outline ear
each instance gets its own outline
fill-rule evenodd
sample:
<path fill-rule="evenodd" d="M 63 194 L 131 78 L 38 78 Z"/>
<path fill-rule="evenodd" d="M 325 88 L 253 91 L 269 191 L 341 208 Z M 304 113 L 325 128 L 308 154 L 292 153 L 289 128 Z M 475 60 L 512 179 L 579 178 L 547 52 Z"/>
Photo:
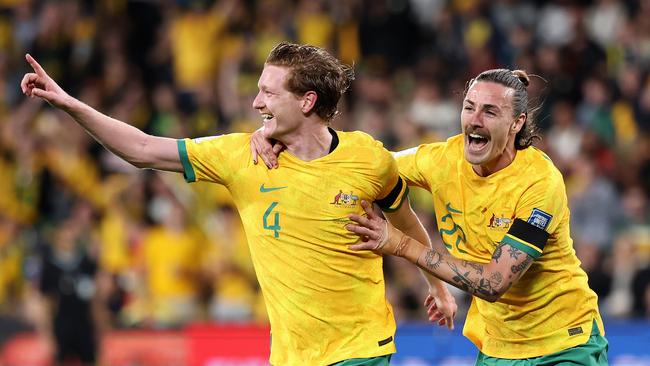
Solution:
<path fill-rule="evenodd" d="M 308 91 L 303 95 L 301 103 L 301 109 L 304 114 L 306 114 L 310 112 L 314 107 L 316 103 L 318 96 L 317 98 L 317 93 L 313 91 Z"/>
<path fill-rule="evenodd" d="M 511 127 L 511 131 L 515 134 L 516 134 L 521 130 L 527 119 L 527 114 L 522 112 L 512 124 Z"/>

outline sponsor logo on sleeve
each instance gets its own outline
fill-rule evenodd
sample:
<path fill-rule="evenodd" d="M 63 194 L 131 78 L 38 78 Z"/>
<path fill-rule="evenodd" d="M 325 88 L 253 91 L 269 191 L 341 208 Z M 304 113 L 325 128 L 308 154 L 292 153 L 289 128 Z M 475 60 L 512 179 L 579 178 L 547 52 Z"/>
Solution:
<path fill-rule="evenodd" d="M 548 227 L 550 222 L 553 216 L 537 208 L 534 208 L 532 211 L 530 216 L 528 220 L 528 223 L 541 229 L 544 230 Z"/>

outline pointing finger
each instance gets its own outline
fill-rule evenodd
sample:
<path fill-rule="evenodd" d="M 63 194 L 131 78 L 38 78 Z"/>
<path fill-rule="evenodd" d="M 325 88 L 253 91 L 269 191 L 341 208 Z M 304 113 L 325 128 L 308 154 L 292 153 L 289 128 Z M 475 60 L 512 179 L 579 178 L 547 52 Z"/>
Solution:
<path fill-rule="evenodd" d="M 27 62 L 31 65 L 35 72 L 40 76 L 46 77 L 48 75 L 47 74 L 41 66 L 30 54 L 26 54 L 26 58 Z"/>

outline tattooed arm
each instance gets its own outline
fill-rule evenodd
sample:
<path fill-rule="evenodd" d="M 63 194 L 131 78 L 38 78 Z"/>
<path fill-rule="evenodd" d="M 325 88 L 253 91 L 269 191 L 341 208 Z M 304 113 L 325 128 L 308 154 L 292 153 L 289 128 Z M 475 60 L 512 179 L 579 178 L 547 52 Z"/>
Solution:
<path fill-rule="evenodd" d="M 526 253 L 508 244 L 501 243 L 497 247 L 489 263 L 481 263 L 462 260 L 452 256 L 445 247 L 428 248 L 392 228 L 390 235 L 403 246 L 414 247 L 400 252 L 407 253 L 411 251 L 412 255 L 403 257 L 439 278 L 471 294 L 491 302 L 498 300 L 525 272 L 531 266 L 533 258 Z"/>
<path fill-rule="evenodd" d="M 407 236 L 367 209 L 369 204 L 362 201 L 362 206 L 366 209 L 367 217 L 355 215 L 349 217 L 360 225 L 347 225 L 347 229 L 365 237 L 367 241 L 350 247 L 355 250 L 374 250 L 382 253 L 403 257 L 431 274 L 456 287 L 482 299 L 493 302 L 499 299 L 526 271 L 532 263 L 532 257 L 526 253 L 508 244 L 501 243 L 497 247 L 489 263 L 480 263 L 463 260 L 453 257 L 444 246 L 429 247 L 412 238 Z"/>

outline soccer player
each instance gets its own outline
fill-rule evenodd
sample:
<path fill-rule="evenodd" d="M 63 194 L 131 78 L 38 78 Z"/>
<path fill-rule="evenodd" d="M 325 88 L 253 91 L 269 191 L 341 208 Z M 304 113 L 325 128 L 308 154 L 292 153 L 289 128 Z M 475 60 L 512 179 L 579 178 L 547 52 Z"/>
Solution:
<path fill-rule="evenodd" d="M 463 333 L 480 349 L 476 365 L 607 365 L 608 344 L 597 305 L 597 295 L 588 287 L 587 278 L 573 249 L 569 226 L 569 211 L 562 175 L 545 154 L 531 145 L 534 136 L 534 122 L 528 106 L 528 75 L 520 70 L 495 69 L 483 72 L 470 82 L 463 103 L 461 115 L 462 133 L 443 142 L 422 145 L 396 154 L 401 175 L 410 185 L 424 188 L 432 192 L 438 226 L 445 245 L 432 248 L 409 237 L 376 215 L 367 202 L 362 202 L 368 217 L 355 214 L 350 217 L 359 225 L 347 225 L 350 230 L 371 240 L 352 247 L 404 257 L 435 276 L 473 295 Z"/>
<path fill-rule="evenodd" d="M 262 115 L 264 136 L 280 141 L 287 148 L 278 156 L 282 167 L 273 171 L 255 163 L 250 155 L 250 134 L 232 134 L 206 138 L 177 140 L 149 135 L 125 123 L 106 116 L 66 94 L 45 72 L 31 56 L 25 56 L 35 72 L 25 75 L 21 84 L 23 92 L 29 96 L 42 98 L 71 115 L 79 124 L 108 149 L 137 167 L 182 172 L 188 182 L 203 180 L 224 184 L 231 193 L 243 221 L 255 270 L 264 296 L 271 324 L 272 341 L 270 362 L 275 365 L 387 365 L 394 350 L 395 322 L 391 305 L 386 301 L 381 256 L 371 252 L 354 252 L 347 248 L 358 242 L 358 237 L 345 229 L 350 213 L 362 213 L 361 200 L 376 202 L 393 224 L 425 243 L 429 240 L 426 232 L 411 209 L 407 197 L 407 186 L 399 176 L 395 160 L 380 144 L 365 133 L 335 131 L 327 126 L 337 112 L 337 103 L 354 77 L 351 69 L 323 50 L 315 47 L 281 43 L 273 49 L 267 59 L 258 83 L 259 91 L 252 105 Z M 435 317 L 451 328 L 456 309 L 455 301 L 442 282 L 437 279 L 430 284 L 437 308 Z"/>

